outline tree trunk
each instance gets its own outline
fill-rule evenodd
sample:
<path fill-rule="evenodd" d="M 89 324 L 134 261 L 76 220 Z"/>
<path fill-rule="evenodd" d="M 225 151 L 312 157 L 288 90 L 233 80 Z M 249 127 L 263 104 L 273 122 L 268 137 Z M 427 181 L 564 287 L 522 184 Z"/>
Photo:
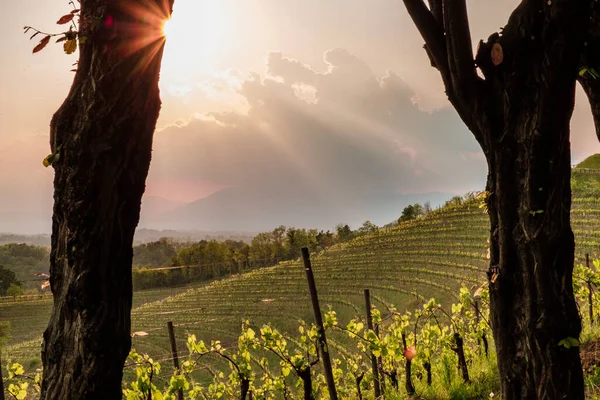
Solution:
<path fill-rule="evenodd" d="M 587 36 L 583 54 L 581 59 L 580 66 L 583 70 L 578 80 L 588 98 L 590 104 L 596 130 L 596 135 L 600 141 L 600 79 L 598 75 L 600 71 L 600 6 L 594 3 Z"/>
<path fill-rule="evenodd" d="M 501 39 L 514 53 L 502 72 L 482 65 L 482 69 L 487 71 L 486 80 L 496 94 L 490 103 L 491 111 L 487 137 L 497 140 L 500 145 L 488 147 L 487 157 L 489 168 L 487 190 L 490 194 L 487 203 L 491 223 L 490 258 L 490 314 L 497 353 L 502 395 L 506 399 L 584 399 L 583 376 L 578 347 L 566 349 L 557 344 L 566 337 L 579 338 L 581 322 L 573 293 L 572 276 L 574 261 L 574 238 L 570 225 L 570 210 L 571 206 L 569 125 L 574 105 L 575 81 L 581 47 L 564 33 L 548 37 L 541 46 L 534 43 L 545 39 L 537 34 L 531 44 L 523 44 L 516 29 L 528 28 L 522 20 L 504 31 Z M 489 43 L 481 47 L 478 59 L 489 53 Z M 525 18 L 517 12 L 510 19 Z M 565 47 L 562 42 L 573 43 Z"/>
<path fill-rule="evenodd" d="M 43 375 L 41 400 L 69 399 L 121 399 L 122 367 L 131 347 L 130 312 L 132 301 L 132 246 L 134 232 L 139 220 L 140 206 L 150 162 L 153 133 L 160 108 L 158 81 L 164 43 L 161 27 L 172 11 L 172 0 L 128 1 L 81 0 L 80 32 L 87 39 L 80 47 L 80 55 L 74 82 L 66 100 L 53 117 L 51 125 L 51 148 L 53 153 L 60 151 L 60 158 L 52 165 L 55 170 L 50 284 L 54 299 L 52 314 L 43 338 Z"/>
<path fill-rule="evenodd" d="M 405 369 L 405 387 L 408 395 L 411 396 L 415 393 L 415 389 L 413 384 L 412 381 L 412 374 L 411 369 L 412 365 L 412 361 L 407 358 L 406 360 Z M 407 344 L 406 337 L 404 333 L 402 333 L 402 341 L 404 349 L 408 348 L 407 347 Z"/>
<path fill-rule="evenodd" d="M 466 384 L 470 382 L 468 371 L 468 368 L 465 356 L 463 339 L 459 333 L 454 333 L 454 339 L 456 347 L 452 349 L 458 356 L 458 366 L 463 378 L 463 380 Z"/>
<path fill-rule="evenodd" d="M 430 386 L 432 385 L 432 378 L 431 363 L 428 361 L 427 360 L 424 364 L 424 368 L 426 371 L 427 381 L 427 385 Z"/>
<path fill-rule="evenodd" d="M 363 400 L 363 398 L 361 388 L 361 383 L 364 377 L 364 373 L 355 378 L 357 391 L 358 400 Z"/>
<path fill-rule="evenodd" d="M 314 398 L 312 390 L 312 381 L 311 370 L 312 369 L 308 368 L 299 372 L 299 375 L 303 382 L 303 384 L 304 400 L 314 400 Z"/>
<path fill-rule="evenodd" d="M 393 388 L 397 391 L 399 390 L 399 385 L 398 380 L 397 373 L 396 369 L 389 374 L 391 382 Z"/>
<path fill-rule="evenodd" d="M 246 400 L 248 397 L 250 386 L 250 381 L 247 379 L 240 377 L 241 378 L 240 393 L 240 399 L 242 400 Z M 250 394 L 250 400 L 252 397 L 250 392 Z"/>
<path fill-rule="evenodd" d="M 488 358 L 489 345 L 488 342 L 486 334 L 484 333 L 482 336 L 482 340 L 483 344 L 485 357 Z"/>
<path fill-rule="evenodd" d="M 491 222 L 491 265 L 489 273 L 490 283 L 491 319 L 497 353 L 503 397 L 509 399 L 532 399 L 553 398 L 583 399 L 583 377 L 578 348 L 565 349 L 557 345 L 559 341 L 567 337 L 579 338 L 581 324 L 572 289 L 572 275 L 574 259 L 574 239 L 569 219 L 571 201 L 570 178 L 569 115 L 558 115 L 559 106 L 550 103 L 573 100 L 572 94 L 564 93 L 544 96 L 536 95 L 527 101 L 537 102 L 541 112 L 524 113 L 531 121 L 543 126 L 514 127 L 517 136 L 491 156 L 488 190 L 491 194 L 488 205 Z M 533 158 L 532 152 L 535 147 L 538 155 Z M 515 171 L 524 171 L 525 177 Z"/>
<path fill-rule="evenodd" d="M 412 382 L 412 371 L 411 373 L 412 364 L 411 360 L 406 359 L 405 370 L 405 374 L 406 372 L 405 381 L 405 387 L 408 395 L 410 396 L 414 395 L 415 391 L 415 389 Z"/>
<path fill-rule="evenodd" d="M 450 101 L 482 147 L 488 163 L 487 206 L 491 224 L 489 284 L 490 290 L 490 317 L 497 351 L 502 395 L 504 399 L 584 399 L 583 376 L 578 347 L 566 349 L 557 344 L 566 337 L 579 338 L 581 323 L 572 289 L 572 275 L 574 259 L 574 238 L 570 225 L 570 158 L 569 125 L 574 106 L 575 84 L 594 1 L 552 0 L 523 0 L 514 11 L 502 32 L 491 35 L 486 43 L 480 42 L 474 64 L 465 0 L 438 0 L 430 0 L 431 12 L 421 0 L 404 0 L 410 14 L 426 42 L 426 48 L 433 65 L 439 69 Z M 479 68 L 482 76 L 476 74 L 475 65 Z"/>

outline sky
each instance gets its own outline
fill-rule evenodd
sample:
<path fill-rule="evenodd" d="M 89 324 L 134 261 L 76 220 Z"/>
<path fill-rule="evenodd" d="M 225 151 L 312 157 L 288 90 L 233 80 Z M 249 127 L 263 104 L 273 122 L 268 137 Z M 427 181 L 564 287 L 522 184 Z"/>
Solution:
<path fill-rule="evenodd" d="M 235 207 L 240 229 L 252 229 L 253 219 L 241 220 L 274 199 L 287 205 L 274 210 L 268 223 L 299 224 L 316 208 L 312 219 L 330 227 L 333 221 L 355 224 L 368 219 L 380 225 L 398 217 L 408 199 L 460 194 L 485 187 L 486 164 L 479 147 L 447 101 L 439 74 L 430 65 L 422 47 L 423 42 L 400 0 L 176 0 L 173 17 L 168 23 L 160 86 L 163 105 L 156 130 L 152 163 L 142 210 L 142 227 L 169 228 L 169 218 L 180 229 L 220 228 L 218 221 L 206 222 L 197 209 L 206 209 L 207 196 L 220 194 L 222 207 Z M 67 0 L 1 1 L 0 50 L 0 164 L 0 230 L 24 234 L 50 231 L 53 170 L 44 168 L 41 161 L 49 153 L 48 136 L 50 118 L 63 101 L 74 77 L 70 69 L 78 54 L 65 56 L 60 45 L 50 45 L 39 54 L 30 53 L 37 41 L 22 33 L 25 24 L 47 31 L 57 30 L 56 20 L 70 9 Z M 513 0 L 468 0 L 473 44 L 500 28 L 519 1 Z M 580 89 L 572 126 L 572 156 L 575 163 L 600 150 L 586 98 Z M 197 212 L 197 218 L 189 224 L 177 223 L 177 218 Z M 236 228 L 236 221 L 228 221 L 226 228 Z M 166 216 L 159 223 L 156 215 Z"/>

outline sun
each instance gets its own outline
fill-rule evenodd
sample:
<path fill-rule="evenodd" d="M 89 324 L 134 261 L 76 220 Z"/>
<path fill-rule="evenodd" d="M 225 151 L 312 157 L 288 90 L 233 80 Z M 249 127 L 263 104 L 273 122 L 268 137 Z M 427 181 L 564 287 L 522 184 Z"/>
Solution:
<path fill-rule="evenodd" d="M 162 66 L 163 73 L 177 78 L 186 70 L 205 67 L 213 62 L 219 55 L 220 50 L 227 39 L 228 33 L 226 10 L 221 1 L 217 0 L 179 0 L 175 2 L 172 18 L 163 23 L 162 30 L 166 38 L 166 43 Z"/>
<path fill-rule="evenodd" d="M 170 21 L 172 20 L 170 19 L 166 20 L 165 20 L 162 25 L 162 31 L 163 35 L 168 38 L 171 33 L 172 29 Z"/>

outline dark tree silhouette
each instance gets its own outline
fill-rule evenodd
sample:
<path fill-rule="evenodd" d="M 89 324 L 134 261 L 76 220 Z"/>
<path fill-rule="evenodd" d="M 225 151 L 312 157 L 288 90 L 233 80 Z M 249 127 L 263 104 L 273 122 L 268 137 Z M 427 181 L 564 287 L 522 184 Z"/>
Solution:
<path fill-rule="evenodd" d="M 41 398 L 45 400 L 68 399 L 104 400 L 121 398 L 122 369 L 131 347 L 132 249 L 134 231 L 139 221 L 140 205 L 150 162 L 153 134 L 161 105 L 158 87 L 159 72 L 165 40 L 161 27 L 172 11 L 173 0 L 81 0 L 79 37 L 86 37 L 85 42 L 80 41 L 80 51 L 76 74 L 69 94 L 51 121 L 51 151 L 60 157 L 53 157 L 54 179 L 54 203 L 50 279 L 54 300 L 52 315 L 44 335 L 42 356 L 44 369 Z"/>
<path fill-rule="evenodd" d="M 579 338 L 581 323 L 572 289 L 572 273 L 574 261 L 574 238 L 570 224 L 571 191 L 570 186 L 570 121 L 574 107 L 575 85 L 584 59 L 598 54 L 598 45 L 592 40 L 597 24 L 593 17 L 598 11 L 597 2 L 586 0 L 522 0 L 500 33 L 494 33 L 485 42 L 481 40 L 474 58 L 465 0 L 429 0 L 429 7 L 421 0 L 403 0 L 408 11 L 426 43 L 425 47 L 433 66 L 439 70 L 449 100 L 481 146 L 488 162 L 487 203 L 491 224 L 489 280 L 492 324 L 497 352 L 502 396 L 506 399 L 584 399 L 583 377 L 578 347 L 567 349 L 557 344 L 567 337 Z M 589 88 L 598 82 L 585 78 L 593 109 L 600 107 L 596 89 Z"/>

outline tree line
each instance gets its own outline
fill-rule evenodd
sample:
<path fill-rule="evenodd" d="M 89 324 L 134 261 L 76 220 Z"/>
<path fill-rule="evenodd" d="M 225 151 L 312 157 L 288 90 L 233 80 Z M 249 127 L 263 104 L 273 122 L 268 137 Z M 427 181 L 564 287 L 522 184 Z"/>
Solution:
<path fill-rule="evenodd" d="M 134 247 L 133 289 L 136 290 L 183 285 L 195 281 L 204 281 L 242 272 L 247 270 L 275 265 L 279 262 L 298 258 L 302 247 L 307 247 L 312 252 L 324 251 L 335 244 L 347 242 L 357 237 L 375 232 L 379 228 L 370 221 L 365 221 L 358 229 L 352 230 L 348 224 L 337 224 L 335 231 L 279 226 L 271 231 L 259 233 L 248 244 L 242 241 L 228 240 L 222 241 L 210 240 L 182 243 L 166 238 Z"/>

